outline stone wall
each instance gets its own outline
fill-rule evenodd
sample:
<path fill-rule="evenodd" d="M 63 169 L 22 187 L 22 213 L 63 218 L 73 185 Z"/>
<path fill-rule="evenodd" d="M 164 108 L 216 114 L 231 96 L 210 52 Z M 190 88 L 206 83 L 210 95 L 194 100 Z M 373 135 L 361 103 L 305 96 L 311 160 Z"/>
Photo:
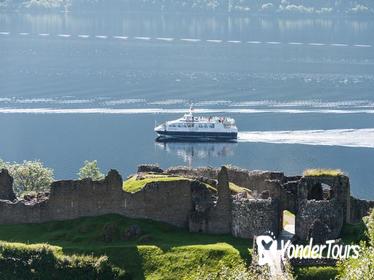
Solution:
<path fill-rule="evenodd" d="M 4 224 L 19 223 L 36 223 L 54 220 L 61 220 L 72 219 L 85 216 L 93 216 L 111 213 L 117 213 L 128 217 L 139 218 L 144 218 L 169 223 L 179 227 L 187 227 L 188 217 L 192 209 L 191 188 L 192 181 L 186 180 L 170 181 L 150 183 L 145 186 L 141 191 L 134 193 L 127 193 L 122 190 L 122 179 L 117 171 L 111 170 L 103 181 L 93 181 L 89 179 L 73 181 L 60 181 L 52 183 L 49 199 L 42 202 L 29 205 L 22 201 L 11 202 L 9 201 L 0 201 L 0 223 Z"/>
<path fill-rule="evenodd" d="M 166 174 L 183 176 L 186 177 L 192 177 L 197 178 L 201 177 L 211 179 L 217 179 L 219 171 L 219 169 L 217 168 L 205 167 L 193 168 L 185 166 L 178 166 L 176 167 L 171 167 L 165 170 Z"/>
<path fill-rule="evenodd" d="M 229 180 L 239 186 L 247 188 L 251 190 L 255 194 L 260 194 L 264 191 L 269 191 L 271 197 L 279 197 L 280 193 L 279 184 L 274 184 L 275 180 L 280 183 L 284 181 L 284 174 L 280 172 L 260 171 L 250 171 L 242 169 L 234 168 L 229 168 Z"/>
<path fill-rule="evenodd" d="M 12 186 L 13 184 L 13 178 L 11 177 L 6 169 L 2 169 L 1 171 L 0 169 L 0 200 L 9 200 L 11 201 L 16 199 Z"/>
<path fill-rule="evenodd" d="M 254 196 L 258 196 L 264 191 L 269 191 L 270 197 L 280 197 L 281 193 L 281 184 L 287 182 L 288 178 L 282 172 L 260 171 L 251 171 L 237 167 L 231 166 L 227 166 L 226 168 L 228 175 L 228 180 L 233 183 L 237 185 L 251 190 Z M 216 180 L 218 176 L 219 169 L 215 168 L 207 168 L 203 167 L 197 168 L 192 168 L 184 166 L 177 167 L 173 167 L 169 168 L 165 171 L 168 174 L 204 179 L 204 178 Z M 298 177 L 290 177 L 291 180 Z"/>
<path fill-rule="evenodd" d="M 350 223 L 357 223 L 361 222 L 362 218 L 363 217 L 369 214 L 370 210 L 374 208 L 374 201 L 363 200 L 355 198 L 351 196 L 350 197 Z"/>
<path fill-rule="evenodd" d="M 279 199 L 243 199 L 238 196 L 233 202 L 232 221 L 232 233 L 234 237 L 249 238 L 253 238 L 256 236 L 271 232 L 277 236 L 280 229 L 280 224 L 281 216 L 280 218 Z"/>
<path fill-rule="evenodd" d="M 343 175 L 337 176 L 308 176 L 301 178 L 297 187 L 297 208 L 295 220 L 295 232 L 297 237 L 302 240 L 307 240 L 314 231 L 313 225 L 323 226 L 326 230 L 326 239 L 334 239 L 339 237 L 344 223 L 349 222 L 350 202 L 347 198 L 347 193 L 349 193 L 349 178 Z M 324 195 L 323 185 L 328 189 L 328 197 Z M 314 222 L 318 220 L 318 224 Z"/>
<path fill-rule="evenodd" d="M 344 222 L 343 215 L 343 210 L 341 206 L 335 201 L 331 202 L 327 201 L 305 200 L 299 204 L 298 212 L 295 218 L 295 233 L 297 237 L 301 240 L 305 240 L 309 239 L 314 221 L 318 219 L 327 226 L 329 230 L 326 239 L 334 239 L 339 237 L 341 232 L 342 227 Z"/>
<path fill-rule="evenodd" d="M 217 188 L 218 194 L 218 198 L 217 202 L 215 206 L 209 209 L 207 223 L 207 232 L 220 234 L 227 233 L 231 233 L 232 213 L 231 215 L 232 201 L 231 192 L 229 188 L 228 172 L 226 167 L 222 167 L 222 168 L 218 174 L 218 183 Z"/>
<path fill-rule="evenodd" d="M 127 217 L 151 219 L 186 228 L 194 232 L 221 233 L 230 233 L 238 237 L 249 238 L 270 231 L 277 235 L 281 227 L 283 210 L 288 210 L 295 213 L 295 224 L 296 236 L 303 241 L 322 229 L 330 240 L 339 237 L 343 223 L 357 223 L 374 206 L 374 202 L 356 199 L 350 196 L 349 179 L 345 176 L 286 177 L 282 172 L 250 171 L 234 167 L 210 168 L 199 168 L 177 167 L 168 169 L 162 173 L 189 177 L 189 179 L 148 183 L 142 190 L 134 193 L 125 192 L 122 188 L 122 178 L 116 170 L 111 170 L 103 181 L 93 181 L 89 179 L 56 181 L 52 184 L 49 196 L 39 200 L 17 200 L 12 189 L 12 179 L 6 170 L 0 171 L 0 224 L 37 223 L 55 220 L 62 220 L 113 213 L 121 214 Z M 229 188 L 229 181 L 252 190 L 251 196 L 244 193 L 233 197 Z M 140 172 L 152 170 L 152 172 L 163 172 L 158 166 L 144 165 L 139 168 Z M 218 192 L 213 191 L 203 183 L 213 181 Z M 327 192 L 322 190 L 323 183 L 330 188 Z"/>

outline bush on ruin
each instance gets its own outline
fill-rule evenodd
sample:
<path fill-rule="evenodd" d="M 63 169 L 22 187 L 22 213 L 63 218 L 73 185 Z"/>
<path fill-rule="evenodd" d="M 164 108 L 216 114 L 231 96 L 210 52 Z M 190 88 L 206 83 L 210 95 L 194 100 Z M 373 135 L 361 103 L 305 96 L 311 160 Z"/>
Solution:
<path fill-rule="evenodd" d="M 78 173 L 79 179 L 83 179 L 90 178 L 93 180 L 100 180 L 104 179 L 105 175 L 101 172 L 97 164 L 97 162 L 96 160 L 92 161 L 86 161 L 88 160 L 84 161 L 84 164 L 80 169 Z"/>
<path fill-rule="evenodd" d="M 364 219 L 367 229 L 366 233 L 369 240 L 368 242 L 364 241 L 360 241 L 360 248 L 359 257 L 356 259 L 352 258 L 342 261 L 338 264 L 339 274 L 339 279 L 349 280 L 372 279 L 374 271 L 374 210 L 372 210 L 369 216 L 365 217 Z"/>
<path fill-rule="evenodd" d="M 0 160 L 0 169 L 4 168 L 8 170 L 10 174 L 13 178 L 13 188 L 16 194 L 20 196 L 25 193 L 30 192 L 42 192 L 49 191 L 50 185 L 54 180 L 53 170 L 44 166 L 42 162 L 38 160 L 32 161 L 24 161 L 21 163 L 11 163 Z"/>

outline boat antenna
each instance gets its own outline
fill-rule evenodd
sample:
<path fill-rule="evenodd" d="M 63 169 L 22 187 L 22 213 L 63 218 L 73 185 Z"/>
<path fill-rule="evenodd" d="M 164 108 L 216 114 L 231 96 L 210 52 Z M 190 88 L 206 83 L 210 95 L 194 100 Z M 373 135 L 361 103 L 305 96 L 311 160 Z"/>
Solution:
<path fill-rule="evenodd" d="M 193 109 L 194 111 L 193 107 L 193 103 L 190 104 L 190 109 L 189 110 L 192 115 Z"/>

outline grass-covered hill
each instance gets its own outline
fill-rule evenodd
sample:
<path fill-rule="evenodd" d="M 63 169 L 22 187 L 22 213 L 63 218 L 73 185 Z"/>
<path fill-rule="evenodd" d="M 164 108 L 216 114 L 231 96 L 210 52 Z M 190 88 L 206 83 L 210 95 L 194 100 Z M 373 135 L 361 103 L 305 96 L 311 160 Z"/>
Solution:
<path fill-rule="evenodd" d="M 98 217 L 89 217 L 66 221 L 51 222 L 40 224 L 0 225 L 0 241 L 24 243 L 12 245 L 12 254 L 32 259 L 36 257 L 32 253 L 23 254 L 19 253 L 32 250 L 23 244 L 34 244 L 47 243 L 54 246 L 52 250 L 56 256 L 56 269 L 61 266 L 61 259 L 65 258 L 68 263 L 64 269 L 60 269 L 61 273 L 67 273 L 69 267 L 74 268 L 69 262 L 76 263 L 77 256 L 87 255 L 86 262 L 80 265 L 82 271 L 87 271 L 98 262 L 102 262 L 107 269 L 111 265 L 114 272 L 120 276 L 119 270 L 125 271 L 125 278 L 130 279 L 197 279 L 200 274 L 217 272 L 222 266 L 231 267 L 250 263 L 252 240 L 238 239 L 234 238 L 229 235 L 213 235 L 193 233 L 158 222 L 125 218 L 119 215 L 105 215 Z M 1 279 L 19 279 L 23 277 L 9 278 L 14 276 L 14 271 L 3 271 L 0 275 Z M 0 264 L 3 257 L 3 248 L 9 246 L 8 242 L 0 244 Z M 104 255 L 108 256 L 108 262 L 96 258 Z M 33 249 L 39 252 L 43 246 L 38 246 Z M 28 266 L 24 269 L 32 270 L 32 267 Z"/>

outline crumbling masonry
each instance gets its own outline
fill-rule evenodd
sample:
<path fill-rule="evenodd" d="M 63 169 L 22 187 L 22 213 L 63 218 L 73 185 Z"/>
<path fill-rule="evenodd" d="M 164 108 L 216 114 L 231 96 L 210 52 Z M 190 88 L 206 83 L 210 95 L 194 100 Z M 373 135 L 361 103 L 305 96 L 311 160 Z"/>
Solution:
<path fill-rule="evenodd" d="M 349 177 L 343 175 L 333 176 L 286 177 L 282 172 L 251 171 L 234 167 L 210 168 L 201 168 L 173 167 L 164 171 L 154 165 L 144 165 L 139 167 L 138 172 L 153 172 L 187 177 L 186 179 L 148 183 L 142 190 L 134 193 L 125 192 L 122 188 L 123 180 L 117 171 L 111 170 L 103 181 L 93 181 L 89 179 L 56 181 L 52 183 L 49 195 L 29 200 L 18 200 L 12 189 L 13 180 L 7 171 L 3 169 L 0 173 L 0 224 L 39 223 L 56 220 L 63 220 L 114 213 L 133 218 L 144 218 L 168 223 L 180 227 L 188 228 L 191 232 L 202 232 L 218 234 L 229 233 L 237 237 L 250 238 L 270 231 L 277 235 L 282 228 L 283 211 L 287 210 L 295 214 L 295 235 L 301 240 L 306 240 L 312 237 L 318 239 L 318 234 L 323 232 L 326 239 L 339 238 L 344 223 L 357 223 L 374 206 L 374 202 L 356 199 L 350 195 Z M 228 186 L 230 182 L 247 190 L 233 195 Z M 206 186 L 212 185 L 217 191 Z"/>

